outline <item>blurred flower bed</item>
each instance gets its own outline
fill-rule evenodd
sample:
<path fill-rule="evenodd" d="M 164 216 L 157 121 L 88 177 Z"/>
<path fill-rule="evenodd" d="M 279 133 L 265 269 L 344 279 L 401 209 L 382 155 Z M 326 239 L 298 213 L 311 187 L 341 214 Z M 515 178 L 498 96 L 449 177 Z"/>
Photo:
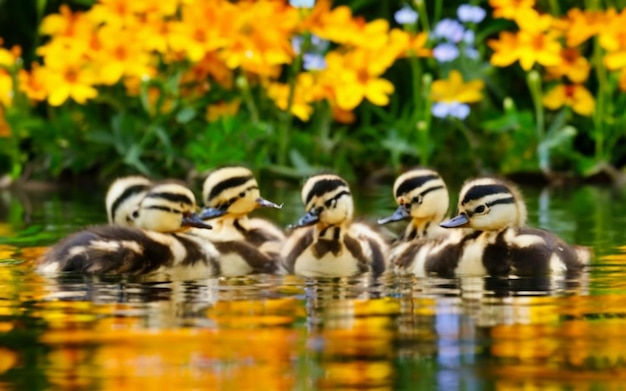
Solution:
<path fill-rule="evenodd" d="M 467 3 L 435 1 L 310 1 L 140 0 L 100 0 L 86 6 L 67 2 L 41 19 L 31 55 L 25 56 L 19 45 L 0 47 L 0 171 L 13 179 L 97 173 L 103 179 L 131 171 L 153 176 L 187 176 L 222 164 L 241 163 L 281 175 L 297 177 L 330 168 L 350 177 L 363 177 L 381 171 L 393 172 L 418 164 L 466 172 L 541 173 L 567 172 L 583 178 L 626 163 L 626 13 L 623 1 L 587 2 L 585 8 L 566 8 L 560 1 L 500 0 Z"/>

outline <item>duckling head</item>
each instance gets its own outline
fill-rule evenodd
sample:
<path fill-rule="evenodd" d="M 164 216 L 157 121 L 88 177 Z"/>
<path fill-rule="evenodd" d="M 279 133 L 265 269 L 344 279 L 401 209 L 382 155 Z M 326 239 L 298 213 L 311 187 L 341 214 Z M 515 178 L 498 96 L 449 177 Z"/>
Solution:
<path fill-rule="evenodd" d="M 182 227 L 211 228 L 211 226 L 203 222 L 195 212 L 197 208 L 194 194 L 187 187 L 174 183 L 165 183 L 153 186 L 146 194 L 132 214 L 133 221 L 135 226 L 147 230 L 162 232 L 172 232 L 180 230 Z"/>
<path fill-rule="evenodd" d="M 106 195 L 105 203 L 108 216 L 109 223 L 114 224 L 130 226 L 134 225 L 133 221 L 132 214 L 141 200 L 152 185 L 149 179 L 142 176 L 128 176 L 117 179 L 110 185 Z"/>
<path fill-rule="evenodd" d="M 283 206 L 276 204 L 261 197 L 258 184 L 251 171 L 245 167 L 234 166 L 217 169 L 210 173 L 203 183 L 203 198 L 205 206 L 200 215 L 201 219 L 208 219 L 217 218 L 226 215 L 239 216 L 243 216 L 248 214 L 259 207 L 267 207 L 280 209 Z"/>
<path fill-rule="evenodd" d="M 290 227 L 295 228 L 317 224 L 319 226 L 324 227 L 341 224 L 352 220 L 354 209 L 353 201 L 349 187 L 346 181 L 337 175 L 325 174 L 311 176 L 305 183 L 302 190 L 302 200 L 305 206 L 306 214 L 295 224 Z"/>
<path fill-rule="evenodd" d="M 378 224 L 385 224 L 410 218 L 417 221 L 427 222 L 434 221 L 438 222 L 442 220 L 447 212 L 449 205 L 449 197 L 447 188 L 445 183 L 439 174 L 435 171 L 428 169 L 419 168 L 408 171 L 399 176 L 394 183 L 393 192 L 399 206 L 393 215 L 378 220 Z"/>
<path fill-rule="evenodd" d="M 506 181 L 494 178 L 479 178 L 465 182 L 461 190 L 458 205 L 459 215 L 440 224 L 443 228 L 464 227 L 482 231 L 495 231 L 510 227 L 520 227 L 526 225 L 527 212 L 525 203 L 522 196 L 517 187 Z"/>

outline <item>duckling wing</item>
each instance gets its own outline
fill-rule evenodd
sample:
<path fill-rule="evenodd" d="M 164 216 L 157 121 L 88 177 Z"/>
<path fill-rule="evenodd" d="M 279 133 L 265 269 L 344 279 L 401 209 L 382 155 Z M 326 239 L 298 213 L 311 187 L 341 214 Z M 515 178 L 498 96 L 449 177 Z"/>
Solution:
<path fill-rule="evenodd" d="M 149 236 L 143 231 L 134 228 L 119 226 L 101 226 L 78 232 L 67 237 L 51 248 L 44 256 L 38 266 L 38 271 L 45 273 L 56 272 L 79 272 L 89 274 L 105 274 L 114 273 L 143 274 L 148 273 L 172 262 L 173 256 L 171 249 L 171 237 L 164 235 L 160 235 L 158 240 Z"/>
<path fill-rule="evenodd" d="M 382 236 L 368 225 L 363 223 L 353 223 L 349 230 L 344 237 L 344 243 L 353 256 L 358 259 L 367 266 L 366 270 L 371 268 L 372 273 L 377 275 L 390 270 L 388 263 L 389 249 L 385 241 Z"/>
<path fill-rule="evenodd" d="M 295 271 L 295 265 L 297 260 L 314 241 L 314 230 L 310 227 L 295 229 L 286 240 L 281 252 L 281 255 L 283 266 L 288 273 L 293 274 Z"/>

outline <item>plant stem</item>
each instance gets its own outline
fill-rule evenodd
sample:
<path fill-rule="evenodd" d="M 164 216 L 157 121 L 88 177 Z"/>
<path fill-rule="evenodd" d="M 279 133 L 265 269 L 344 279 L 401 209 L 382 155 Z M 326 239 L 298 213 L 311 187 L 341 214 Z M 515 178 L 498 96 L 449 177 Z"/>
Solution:
<path fill-rule="evenodd" d="M 424 0 L 415 0 L 414 2 L 416 6 L 418 12 L 419 18 L 420 23 L 421 21 L 423 31 L 425 32 L 429 32 L 430 28 L 427 11 L 426 7 L 425 2 Z M 437 0 L 439 4 L 440 1 L 441 0 Z"/>
<path fill-rule="evenodd" d="M 549 150 L 540 148 L 540 146 L 545 137 L 545 123 L 544 110 L 542 100 L 543 92 L 542 94 L 541 82 L 539 74 L 536 70 L 531 70 L 527 75 L 526 79 L 533 103 L 535 112 L 536 138 L 537 144 L 537 153 L 539 161 L 539 168 L 545 173 L 550 172 L 550 165 Z"/>
<path fill-rule="evenodd" d="M 608 91 L 608 83 L 606 71 L 603 61 L 603 54 L 597 38 L 595 36 L 593 59 L 594 66 L 596 67 L 596 71 L 598 82 L 598 89 L 595 109 L 593 116 L 594 129 L 595 149 L 595 157 L 596 163 L 606 159 L 604 147 L 605 141 L 605 133 L 603 117 L 606 110 L 606 103 L 605 98 Z"/>
<path fill-rule="evenodd" d="M 302 54 L 300 53 L 295 58 L 290 68 L 289 81 L 289 91 L 286 111 L 284 114 L 282 123 L 279 128 L 278 151 L 277 162 L 279 166 L 285 166 L 287 163 L 287 158 L 290 141 L 291 126 L 293 121 L 293 117 L 292 108 L 295 97 L 296 82 L 299 70 L 300 70 L 302 61 Z"/>

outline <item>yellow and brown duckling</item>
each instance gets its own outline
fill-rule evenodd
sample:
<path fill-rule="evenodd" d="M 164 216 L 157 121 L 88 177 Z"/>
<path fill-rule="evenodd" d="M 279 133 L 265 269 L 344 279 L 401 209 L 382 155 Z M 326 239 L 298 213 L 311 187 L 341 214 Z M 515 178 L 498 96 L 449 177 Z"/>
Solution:
<path fill-rule="evenodd" d="M 393 215 L 378 220 L 379 225 L 404 220 L 410 220 L 404 232 L 397 241 L 402 242 L 423 238 L 433 238 L 450 232 L 438 225 L 445 218 L 449 205 L 449 197 L 447 187 L 440 175 L 434 170 L 423 168 L 416 168 L 401 174 L 394 182 L 393 191 L 398 207 Z"/>
<path fill-rule="evenodd" d="M 454 274 L 469 275 L 541 275 L 551 273 L 576 273 L 589 263 L 591 253 L 587 247 L 569 245 L 550 232 L 540 229 L 526 227 L 527 210 L 522 195 L 514 185 L 504 180 L 492 178 L 479 178 L 468 181 L 464 184 L 460 193 L 458 206 L 459 214 L 455 217 L 439 224 L 443 227 L 452 229 L 450 235 L 434 240 L 422 240 L 410 247 L 396 259 L 396 265 L 400 271 L 410 272 L 421 276 L 433 273 L 448 275 Z"/>
<path fill-rule="evenodd" d="M 207 234 L 222 255 L 222 273 L 226 275 L 237 275 L 246 274 L 254 271 L 271 273 L 277 271 L 280 266 L 280 252 L 285 240 L 284 232 L 272 223 L 262 218 L 249 218 L 249 214 L 258 208 L 273 208 L 280 209 L 283 205 L 278 205 L 261 197 L 258 184 L 252 172 L 247 168 L 239 166 L 226 166 L 212 171 L 205 180 L 203 186 L 203 199 L 205 207 L 199 216 L 214 228 Z"/>
<path fill-rule="evenodd" d="M 354 209 L 352 196 L 347 182 L 339 176 L 327 174 L 311 176 L 305 183 L 302 190 L 302 199 L 307 213 L 293 226 L 294 230 L 288 238 L 283 250 L 283 261 L 288 272 L 307 277 L 340 277 L 351 276 L 370 271 L 375 274 L 382 274 L 387 268 L 386 257 L 388 250 L 384 240 L 380 235 L 366 224 L 353 222 Z"/>
<path fill-rule="evenodd" d="M 119 178 L 111 183 L 106 194 L 105 201 L 108 219 L 109 223 L 128 226 L 134 226 L 132 214 L 136 209 L 138 204 L 142 200 L 153 184 L 148 178 L 141 176 L 128 176 Z"/>
<path fill-rule="evenodd" d="M 125 225 L 109 225 L 92 227 L 73 234 L 60 241 L 47 252 L 40 261 L 37 268 L 40 273 L 77 272 L 96 275 L 111 274 L 142 275 L 158 272 L 177 274 L 181 272 L 189 276 L 200 274 L 204 276 L 220 274 L 219 253 L 210 241 L 202 234 L 211 228 L 194 213 L 197 207 L 193 193 L 185 187 L 174 183 L 164 183 L 151 188 L 130 215 L 131 222 Z"/>

